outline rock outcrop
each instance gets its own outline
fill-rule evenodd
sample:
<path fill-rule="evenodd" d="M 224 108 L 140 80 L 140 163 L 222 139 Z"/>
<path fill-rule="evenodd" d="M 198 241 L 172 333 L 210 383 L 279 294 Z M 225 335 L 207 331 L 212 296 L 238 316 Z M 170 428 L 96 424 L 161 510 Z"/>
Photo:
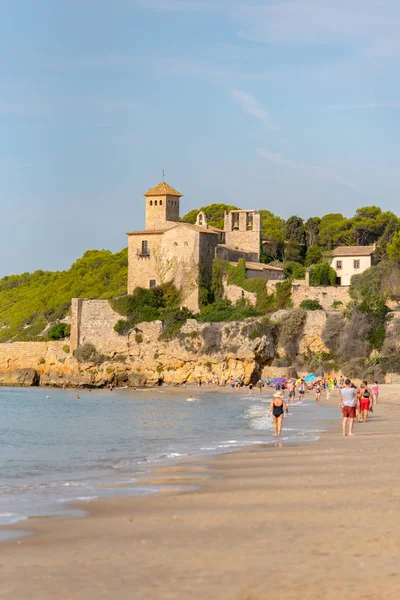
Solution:
<path fill-rule="evenodd" d="M 0 373 L 0 386 L 21 387 L 30 387 L 39 385 L 40 379 L 38 372 L 34 369 L 30 368 L 22 368 L 20 369 L 16 369 Z"/>

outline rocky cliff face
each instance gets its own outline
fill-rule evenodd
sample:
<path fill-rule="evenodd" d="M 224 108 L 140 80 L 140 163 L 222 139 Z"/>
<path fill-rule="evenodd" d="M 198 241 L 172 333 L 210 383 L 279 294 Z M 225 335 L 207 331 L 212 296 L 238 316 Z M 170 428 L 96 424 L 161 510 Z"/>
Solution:
<path fill-rule="evenodd" d="M 246 383 L 259 378 L 263 368 L 275 355 L 276 349 L 272 335 L 262 335 L 253 339 L 249 338 L 246 327 L 253 321 L 234 323 L 200 324 L 195 320 L 189 320 L 183 327 L 178 336 L 170 340 L 159 340 L 163 331 L 161 322 L 142 323 L 128 337 L 124 352 L 115 352 L 109 356 L 99 355 L 97 359 L 87 363 L 78 362 L 75 357 L 61 353 L 58 343 L 57 352 L 51 353 L 51 344 L 46 344 L 47 354 L 38 344 L 36 357 L 33 347 L 27 360 L 27 354 L 11 361 L 2 361 L 0 355 L 0 385 L 41 385 L 62 387 L 89 386 L 103 387 L 110 384 L 135 386 L 156 385 L 162 383 L 173 385 L 180 385 L 186 382 L 196 382 L 199 378 L 204 382 L 214 377 L 220 381 L 227 380 L 231 377 L 242 377 Z M 0 354 L 8 349 L 11 350 L 12 343 L 0 349 Z"/>
<path fill-rule="evenodd" d="M 141 323 L 127 336 L 118 336 L 117 344 L 112 343 L 114 332 L 110 335 L 105 325 L 93 328 L 93 336 L 88 328 L 83 343 L 91 343 L 96 347 L 97 355 L 88 362 L 80 362 L 69 352 L 64 342 L 0 344 L 0 385 L 39 385 L 65 387 L 93 386 L 102 387 L 109 385 L 138 387 L 163 384 L 174 385 L 216 379 L 220 382 L 239 377 L 243 378 L 246 384 L 257 381 L 262 376 L 287 375 L 286 369 L 270 366 L 277 353 L 284 355 L 284 348 L 277 347 L 270 328 L 262 327 L 261 319 L 249 319 L 242 322 L 202 324 L 189 319 L 175 338 L 162 340 L 163 326 L 161 322 Z M 321 336 L 327 318 L 324 311 L 308 312 L 299 343 L 300 353 L 325 351 Z M 287 311 L 280 311 L 271 317 L 271 321 L 280 321 Z"/>

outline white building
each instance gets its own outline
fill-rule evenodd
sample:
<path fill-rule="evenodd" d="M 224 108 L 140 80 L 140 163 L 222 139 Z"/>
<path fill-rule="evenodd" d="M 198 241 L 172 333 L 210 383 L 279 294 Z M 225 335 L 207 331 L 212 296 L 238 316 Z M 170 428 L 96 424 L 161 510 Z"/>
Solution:
<path fill-rule="evenodd" d="M 332 260 L 331 263 L 331 267 L 335 270 L 337 278 L 337 285 L 345 286 L 349 286 L 353 275 L 362 273 L 373 265 L 373 254 L 375 250 L 375 245 L 371 246 L 340 246 L 334 249 L 331 253 Z"/>

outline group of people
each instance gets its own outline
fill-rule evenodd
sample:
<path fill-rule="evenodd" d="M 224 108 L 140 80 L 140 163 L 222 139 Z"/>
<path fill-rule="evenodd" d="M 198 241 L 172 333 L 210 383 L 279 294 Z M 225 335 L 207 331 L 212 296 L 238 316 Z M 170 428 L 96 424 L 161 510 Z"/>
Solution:
<path fill-rule="evenodd" d="M 342 428 L 343 436 L 347 435 L 352 436 L 353 432 L 354 420 L 357 418 L 360 423 L 366 423 L 370 412 L 373 412 L 373 408 L 374 404 L 378 404 L 379 392 L 379 386 L 377 380 L 370 388 L 367 381 L 363 381 L 358 387 L 348 378 L 341 378 L 339 388 L 339 407 L 342 411 Z M 286 403 L 283 391 L 280 389 L 276 389 L 271 402 L 268 413 L 268 418 L 273 415 L 274 433 L 275 436 L 280 436 L 283 422 L 284 412 L 289 413 L 289 405 L 294 403 L 296 392 L 296 383 L 289 381 L 286 387 L 288 391 L 288 402 Z M 301 378 L 298 388 L 299 400 L 303 401 L 307 386 L 305 380 Z M 314 386 L 317 403 L 319 403 L 323 386 L 321 382 L 317 382 Z M 325 387 L 327 394 L 327 399 L 329 399 L 330 387 Z"/>
<path fill-rule="evenodd" d="M 366 423 L 368 418 L 369 412 L 373 412 L 373 405 L 378 404 L 379 392 L 379 386 L 377 382 L 370 388 L 367 381 L 363 381 L 358 388 L 350 379 L 346 379 L 342 388 L 340 388 L 339 407 L 342 411 L 342 430 L 343 436 L 353 436 L 353 430 L 354 422 L 357 417 L 359 423 Z"/>

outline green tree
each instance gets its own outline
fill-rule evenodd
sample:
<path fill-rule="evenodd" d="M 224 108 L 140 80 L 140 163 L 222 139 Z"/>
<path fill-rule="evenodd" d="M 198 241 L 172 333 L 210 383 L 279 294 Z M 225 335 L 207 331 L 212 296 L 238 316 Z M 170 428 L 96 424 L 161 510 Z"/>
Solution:
<path fill-rule="evenodd" d="M 302 263 L 304 255 L 304 246 L 300 245 L 296 240 L 290 240 L 285 243 L 284 249 L 284 256 L 285 262 L 297 262 Z"/>
<path fill-rule="evenodd" d="M 321 220 L 321 218 L 317 217 L 310 217 L 306 222 L 304 226 L 306 235 L 306 243 L 308 248 L 309 248 L 315 245 L 318 245 Z"/>
<path fill-rule="evenodd" d="M 387 244 L 387 253 L 389 260 L 394 260 L 399 261 L 400 259 L 400 233 L 398 230 L 393 236 L 392 241 Z"/>
<path fill-rule="evenodd" d="M 196 221 L 199 212 L 202 211 L 205 213 L 209 226 L 210 225 L 220 229 L 224 229 L 224 213 L 233 210 L 237 210 L 239 207 L 220 203 L 222 204 L 213 204 L 204 206 L 198 210 L 192 210 L 188 213 L 182 218 L 182 222 L 194 224 Z"/>
<path fill-rule="evenodd" d="M 27 273 L 0 278 L 0 341 L 37 339 L 47 325 L 66 316 L 70 308 L 71 298 L 90 298 L 94 299 L 111 298 L 125 293 L 127 284 L 127 248 L 115 254 L 107 250 L 89 250 L 66 271 L 56 272 L 47 272 L 40 270 L 33 273 Z"/>
<path fill-rule="evenodd" d="M 297 262 L 291 261 L 287 263 L 285 263 L 285 278 L 288 279 L 304 279 L 305 277 L 306 270 L 304 266 Z"/>
<path fill-rule="evenodd" d="M 387 226 L 390 221 L 396 220 L 396 216 L 390 212 L 383 212 L 378 206 L 368 206 L 357 209 L 354 217 L 349 219 L 349 223 L 353 240 L 356 245 L 370 245 L 377 241 L 383 234 Z"/>
<path fill-rule="evenodd" d="M 301 246 L 305 246 L 306 242 L 306 236 L 305 232 L 304 223 L 300 217 L 296 216 L 291 216 L 286 222 L 284 232 L 286 241 L 293 241 L 297 242 Z"/>
<path fill-rule="evenodd" d="M 321 219 L 319 231 L 319 245 L 326 250 L 330 250 L 341 244 L 348 244 L 352 243 L 351 234 L 349 231 L 349 225 L 348 220 L 339 213 L 331 213 L 323 216 Z"/>
<path fill-rule="evenodd" d="M 313 245 L 307 249 L 306 256 L 306 265 L 309 266 L 315 264 L 316 264 L 322 261 L 322 251 L 320 247 L 316 244 Z"/>
<path fill-rule="evenodd" d="M 321 263 L 315 265 L 311 267 L 310 272 L 310 286 L 332 286 L 336 285 L 336 272 L 326 263 Z"/>

